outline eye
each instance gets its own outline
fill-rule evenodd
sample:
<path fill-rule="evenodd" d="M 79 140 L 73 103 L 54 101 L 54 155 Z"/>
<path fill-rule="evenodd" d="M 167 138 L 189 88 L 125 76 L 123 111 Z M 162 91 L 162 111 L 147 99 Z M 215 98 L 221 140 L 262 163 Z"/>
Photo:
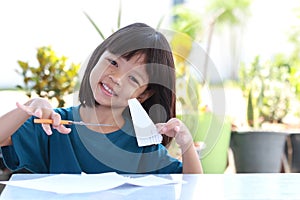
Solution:
<path fill-rule="evenodd" d="M 114 60 L 110 59 L 108 59 L 109 63 L 114 66 L 117 67 L 118 67 L 118 63 Z"/>
<path fill-rule="evenodd" d="M 140 85 L 138 80 L 133 76 L 129 76 L 129 79 L 136 83 L 136 84 Z"/>

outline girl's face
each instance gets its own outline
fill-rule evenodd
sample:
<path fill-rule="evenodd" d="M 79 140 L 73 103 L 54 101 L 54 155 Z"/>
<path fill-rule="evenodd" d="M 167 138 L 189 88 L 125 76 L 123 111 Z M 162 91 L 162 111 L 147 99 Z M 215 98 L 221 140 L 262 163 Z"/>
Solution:
<path fill-rule="evenodd" d="M 127 106 L 129 98 L 137 98 L 142 101 L 149 97 L 145 91 L 149 82 L 149 80 L 144 61 L 144 55 L 138 54 L 134 56 L 128 61 L 125 59 L 116 55 L 112 54 L 108 51 L 105 51 L 100 58 L 98 62 L 91 72 L 90 77 L 90 83 L 95 100 L 101 105 L 114 107 L 115 108 L 122 108 Z"/>

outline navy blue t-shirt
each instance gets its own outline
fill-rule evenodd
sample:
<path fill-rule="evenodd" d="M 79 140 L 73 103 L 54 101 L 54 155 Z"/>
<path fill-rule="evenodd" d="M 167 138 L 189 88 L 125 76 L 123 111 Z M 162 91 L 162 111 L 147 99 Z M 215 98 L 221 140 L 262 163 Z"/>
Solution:
<path fill-rule="evenodd" d="M 44 132 L 40 124 L 33 123 L 34 117 L 30 117 L 12 136 L 13 145 L 2 147 L 3 158 L 8 168 L 14 171 L 22 169 L 26 169 L 34 173 L 102 173 L 106 172 L 129 173 L 182 173 L 182 163 L 169 155 L 166 148 L 162 144 L 143 147 L 138 147 L 132 123 L 130 119 L 125 118 L 126 123 L 120 130 L 107 134 L 103 134 L 90 130 L 86 126 L 70 125 L 71 133 L 67 134 L 62 134 L 53 128 L 53 134 L 49 136 Z M 64 119 L 68 120 L 81 121 L 79 113 L 79 106 L 74 107 L 54 109 Z"/>

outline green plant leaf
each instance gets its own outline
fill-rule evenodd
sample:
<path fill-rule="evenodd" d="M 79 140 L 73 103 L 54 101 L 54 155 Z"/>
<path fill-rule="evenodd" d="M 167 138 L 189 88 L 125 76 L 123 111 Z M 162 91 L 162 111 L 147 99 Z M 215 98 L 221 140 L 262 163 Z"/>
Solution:
<path fill-rule="evenodd" d="M 88 19 L 90 22 L 94 27 L 103 40 L 105 39 L 105 37 L 101 31 L 95 23 L 91 18 L 85 11 L 84 14 Z"/>

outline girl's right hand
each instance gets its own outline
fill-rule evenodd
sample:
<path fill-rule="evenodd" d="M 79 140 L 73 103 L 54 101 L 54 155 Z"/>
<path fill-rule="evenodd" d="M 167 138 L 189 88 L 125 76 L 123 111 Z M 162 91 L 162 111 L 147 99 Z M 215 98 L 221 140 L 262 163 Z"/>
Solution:
<path fill-rule="evenodd" d="M 60 124 L 61 118 L 61 117 L 58 113 L 54 112 L 54 111 L 50 103 L 46 100 L 42 98 L 35 98 L 24 104 L 24 105 L 17 102 L 17 107 L 22 110 L 26 112 L 28 115 L 33 116 L 40 118 L 52 119 L 53 121 L 52 127 L 57 130 L 61 133 L 66 134 L 70 133 L 71 129 L 64 126 Z M 51 135 L 53 133 L 52 132 L 50 124 L 42 124 L 42 126 L 47 135 Z"/>

